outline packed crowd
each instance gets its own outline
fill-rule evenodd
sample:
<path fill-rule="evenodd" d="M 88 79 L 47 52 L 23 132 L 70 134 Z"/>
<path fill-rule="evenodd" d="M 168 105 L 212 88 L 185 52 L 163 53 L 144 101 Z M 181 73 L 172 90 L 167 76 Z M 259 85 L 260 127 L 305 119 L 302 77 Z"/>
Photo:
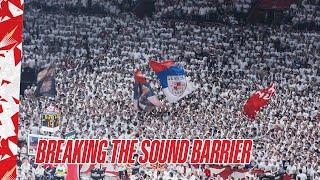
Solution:
<path fill-rule="evenodd" d="M 237 26 L 204 24 L 195 24 L 191 22 L 177 22 L 147 18 L 139 19 L 127 13 L 121 13 L 116 16 L 107 16 L 101 17 L 82 15 L 72 15 L 65 12 L 54 14 L 48 13 L 36 8 L 30 8 L 25 12 L 23 65 L 38 69 L 51 66 L 55 68 L 56 85 L 58 94 L 55 98 L 41 97 L 34 96 L 36 84 L 25 91 L 25 96 L 21 98 L 19 133 L 21 148 L 19 152 L 19 164 L 23 161 L 20 170 L 22 179 L 29 176 L 29 172 L 44 173 L 43 169 L 33 164 L 33 156 L 27 156 L 27 134 L 41 134 L 64 138 L 65 133 L 76 130 L 78 138 L 126 139 L 131 138 L 145 139 L 168 138 L 185 138 L 191 140 L 197 138 L 245 138 L 254 139 L 252 162 L 246 168 L 258 168 L 274 174 L 285 172 L 293 176 L 304 174 L 313 179 L 320 179 L 320 132 L 319 114 L 320 98 L 320 34 L 313 32 L 303 32 L 295 30 L 289 25 L 274 27 L 245 25 L 247 26 Z M 132 104 L 133 72 L 135 68 L 140 68 L 144 74 L 151 78 L 151 85 L 160 98 L 164 100 L 159 83 L 147 64 L 150 59 L 164 60 L 168 58 L 174 59 L 175 62 L 184 67 L 190 77 L 200 88 L 187 97 L 174 104 L 168 104 L 151 112 L 135 111 Z M 272 83 L 276 82 L 276 94 L 272 99 L 267 109 L 263 110 L 255 121 L 250 121 L 243 116 L 241 111 L 245 101 L 253 92 Z M 62 115 L 60 130 L 52 134 L 40 131 L 40 116 L 43 110 L 50 105 L 54 105 L 60 109 Z M 205 177 L 204 172 L 190 166 L 187 171 L 181 171 L 181 166 L 171 165 L 162 173 L 154 173 L 147 167 L 142 170 L 153 179 L 173 176 L 187 179 Z M 180 4 L 181 8 L 186 7 Z"/>
<path fill-rule="evenodd" d="M 235 0 L 231 1 L 223 0 L 209 0 L 211 1 L 203 0 L 198 1 L 182 0 L 177 1 L 163 0 L 154 0 L 156 9 L 154 17 L 157 18 L 167 19 L 203 21 L 212 22 L 235 24 L 246 21 L 252 7 L 256 5 L 258 1 L 256 0 Z M 40 4 L 42 8 L 47 7 L 47 10 L 58 9 L 64 9 L 71 12 L 76 12 L 80 11 L 88 13 L 95 13 L 99 12 L 101 14 L 118 14 L 121 12 L 128 12 L 132 11 L 139 1 L 137 0 L 113 0 L 109 1 L 93 0 L 83 0 L 61 1 L 47 0 L 49 1 L 27 0 L 28 3 Z M 295 1 L 288 10 L 284 10 L 282 15 L 286 18 L 281 23 L 288 23 L 293 24 L 296 28 L 303 29 L 320 30 L 320 5 L 319 0 L 304 0 L 302 1 Z M 89 9 L 84 9 L 89 7 Z"/>
<path fill-rule="evenodd" d="M 178 1 L 159 0 L 157 1 L 156 2 L 156 6 L 159 10 L 157 11 L 160 13 L 166 13 L 174 11 L 182 11 L 182 14 L 192 15 L 200 15 L 204 16 L 207 14 L 211 13 L 215 13 L 219 10 L 226 11 L 234 11 L 243 12 L 247 13 L 249 11 L 252 1 L 250 0 L 239 0 L 231 1 L 219 0 L 207 1 L 203 0 L 199 1 L 186 1 L 188 0 Z"/>
<path fill-rule="evenodd" d="M 308 27 L 311 29 L 315 29 L 319 30 L 320 28 L 320 2 L 317 0 L 305 0 L 300 2 L 302 3 L 300 4 L 293 4 L 290 8 L 290 10 L 292 18 L 292 23 L 296 26 L 300 28 L 303 28 Z"/>
<path fill-rule="evenodd" d="M 238 0 L 232 1 L 218 0 L 208 1 L 204 0 L 198 1 L 191 1 L 185 0 L 181 1 L 157 0 L 155 4 L 156 6 L 156 17 L 166 18 L 183 19 L 187 19 L 198 20 L 200 19 L 208 21 L 225 22 L 229 22 L 236 23 L 234 16 L 240 16 L 248 13 L 251 6 L 251 0 Z"/>
<path fill-rule="evenodd" d="M 65 10 L 71 12 L 78 13 L 79 11 L 85 14 L 106 14 L 104 13 L 113 14 L 117 14 L 121 12 L 122 11 L 129 11 L 136 5 L 137 1 L 138 0 L 72 0 L 68 1 L 54 0 L 41 1 L 37 0 L 27 0 L 26 4 L 27 3 L 39 8 L 39 7 L 47 11 L 56 11 Z"/>

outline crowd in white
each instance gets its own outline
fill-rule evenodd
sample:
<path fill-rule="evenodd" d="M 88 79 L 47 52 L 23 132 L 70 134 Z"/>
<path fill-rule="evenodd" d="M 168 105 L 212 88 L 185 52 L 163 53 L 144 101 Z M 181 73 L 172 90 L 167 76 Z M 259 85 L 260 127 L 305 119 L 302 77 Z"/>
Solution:
<path fill-rule="evenodd" d="M 215 25 L 203 23 L 165 21 L 154 18 L 139 19 L 128 13 L 120 13 L 116 16 L 107 15 L 99 17 L 80 14 L 74 15 L 64 12 L 57 14 L 47 13 L 35 8 L 30 7 L 25 13 L 23 65 L 35 68 L 55 66 L 57 96 L 53 98 L 34 96 L 36 85 L 25 90 L 25 96 L 21 97 L 19 135 L 19 139 L 22 143 L 19 152 L 19 159 L 25 161 L 18 170 L 19 176 L 23 179 L 38 173 L 43 174 L 43 169 L 33 165 L 33 156 L 28 156 L 26 144 L 28 134 L 49 134 L 39 130 L 41 112 L 50 105 L 54 105 L 61 110 L 61 129 L 50 136 L 64 137 L 65 133 L 74 130 L 78 131 L 77 138 L 123 139 L 134 138 L 142 139 L 171 138 L 186 138 L 191 140 L 197 138 L 237 138 L 255 139 L 251 166 L 274 174 L 286 172 L 290 175 L 320 180 L 320 111 L 320 34 L 316 32 L 297 31 L 290 25 L 283 25 L 276 27 L 246 25 L 246 26 Z M 200 87 L 187 97 L 174 104 L 168 104 L 151 112 L 136 111 L 133 107 L 132 100 L 134 69 L 138 67 L 148 76 L 155 93 L 165 102 L 159 83 L 147 64 L 150 59 L 162 60 L 170 58 L 185 69 L 192 81 Z M 273 81 L 276 85 L 276 94 L 271 100 L 268 107 L 260 112 L 254 121 L 246 119 L 241 112 L 246 99 L 255 91 L 267 86 Z M 198 169 L 190 167 L 187 172 L 179 171 L 179 165 L 170 165 L 165 172 L 158 174 L 147 168 L 143 169 L 151 179 L 198 179 L 205 174 Z M 166 1 L 158 0 L 158 4 L 165 6 Z M 165 11 L 170 10 L 169 3 Z M 206 7 L 204 3 L 201 7 Z"/>
<path fill-rule="evenodd" d="M 306 23 L 313 23 L 317 26 L 320 27 L 320 1 L 318 0 L 303 0 L 300 5 L 296 5 L 296 4 L 291 5 L 290 9 L 292 12 L 292 20 L 293 24 Z"/>
<path fill-rule="evenodd" d="M 183 15 L 184 14 L 193 15 L 200 15 L 205 16 L 206 14 L 213 13 L 217 13 L 217 12 L 220 7 L 222 11 L 231 11 L 235 10 L 239 12 L 248 12 L 251 5 L 251 0 L 239 0 L 231 1 L 219 0 L 207 1 L 203 0 L 199 1 L 189 1 L 185 0 L 181 1 L 157 0 L 159 1 L 156 1 L 156 7 L 160 10 L 157 12 L 161 14 L 165 13 L 182 10 Z"/>

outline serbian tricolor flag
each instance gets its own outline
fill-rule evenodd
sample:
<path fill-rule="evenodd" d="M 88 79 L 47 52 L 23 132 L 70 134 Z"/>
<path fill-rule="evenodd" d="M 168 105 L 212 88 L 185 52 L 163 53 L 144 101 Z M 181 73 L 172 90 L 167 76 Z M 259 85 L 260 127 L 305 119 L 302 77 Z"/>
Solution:
<path fill-rule="evenodd" d="M 160 62 L 159 62 L 152 60 L 148 62 L 151 68 L 156 74 L 160 81 L 162 88 L 162 90 L 166 96 L 167 100 L 171 103 L 176 102 L 180 99 L 186 96 L 196 89 L 192 82 L 189 81 L 185 75 L 185 73 L 184 69 L 176 65 L 172 60 L 168 60 Z"/>
<path fill-rule="evenodd" d="M 249 98 L 245 104 L 243 109 L 243 113 L 249 118 L 251 119 L 255 119 L 257 112 L 261 110 L 263 107 L 267 106 L 270 99 L 275 93 L 275 85 L 272 83 L 271 85 L 264 89 L 260 90 L 256 92 Z"/>
<path fill-rule="evenodd" d="M 161 106 L 162 104 L 157 97 L 153 92 L 152 88 L 151 88 L 150 84 L 141 72 L 139 69 L 135 70 L 134 77 L 135 80 L 134 85 L 134 91 L 133 98 L 134 106 L 137 110 L 141 109 L 142 110 L 147 110 L 151 108 L 149 107 L 156 106 Z"/>

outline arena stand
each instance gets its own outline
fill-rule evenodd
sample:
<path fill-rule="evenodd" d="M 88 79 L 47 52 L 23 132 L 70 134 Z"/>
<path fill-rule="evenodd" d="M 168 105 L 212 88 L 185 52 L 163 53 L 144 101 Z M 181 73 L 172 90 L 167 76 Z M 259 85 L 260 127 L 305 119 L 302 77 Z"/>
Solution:
<path fill-rule="evenodd" d="M 295 21 L 277 26 L 242 24 L 238 23 L 233 12 L 237 6 L 224 1 L 181 1 L 176 5 L 171 1 L 157 0 L 155 16 L 139 19 L 127 11 L 123 11 L 118 3 L 126 1 L 98 1 L 98 13 L 87 13 L 85 2 L 80 9 L 76 1 L 68 1 L 65 7 L 60 9 L 62 1 L 32 1 L 26 4 L 25 16 L 23 58 L 24 67 L 32 68 L 36 73 L 47 67 L 54 67 L 57 93 L 54 98 L 34 96 L 37 84 L 28 82 L 21 101 L 19 132 L 20 147 L 18 161 L 18 176 L 22 179 L 38 176 L 44 176 L 44 168 L 34 164 L 34 156 L 28 154 L 27 139 L 29 134 L 40 134 L 48 136 L 64 137 L 67 132 L 78 131 L 76 138 L 139 138 L 185 138 L 190 139 L 203 138 L 253 138 L 255 143 L 251 163 L 244 167 L 208 167 L 183 165 L 179 166 L 171 165 L 155 170 L 151 167 L 140 167 L 140 172 L 132 177 L 141 176 L 153 179 L 167 179 L 171 177 L 185 179 L 195 179 L 206 176 L 207 169 L 216 176 L 222 171 L 258 178 L 252 169 L 259 169 L 260 173 L 265 172 L 272 176 L 286 173 L 292 177 L 306 175 L 311 179 L 319 179 L 319 139 L 320 59 L 320 35 L 316 30 L 304 31 L 295 28 Z M 201 87 L 192 94 L 175 104 L 148 113 L 133 111 L 131 98 L 134 68 L 138 67 L 151 78 L 152 85 L 158 94 L 162 97 L 159 84 L 155 79 L 155 75 L 148 70 L 147 63 L 151 58 L 160 60 L 171 58 L 186 69 L 189 77 Z M 277 92 L 267 109 L 263 110 L 255 121 L 250 121 L 241 115 L 241 108 L 251 93 L 271 82 L 277 83 Z M 43 110 L 51 104 L 60 109 L 62 116 L 60 130 L 55 133 L 39 132 L 39 118 Z M 316 8 L 300 9 L 300 5 L 290 7 L 293 14 L 313 14 L 316 20 L 318 4 L 315 4 Z M 192 14 L 208 17 L 206 13 L 216 13 L 219 18 L 210 23 L 191 17 L 188 8 Z M 183 10 L 181 18 L 161 17 Z M 131 171 L 130 167 L 117 167 L 117 171 Z M 218 4 L 222 8 L 202 10 Z M 249 1 L 233 1 L 245 4 Z M 219 175 L 223 180 L 225 175 Z"/>

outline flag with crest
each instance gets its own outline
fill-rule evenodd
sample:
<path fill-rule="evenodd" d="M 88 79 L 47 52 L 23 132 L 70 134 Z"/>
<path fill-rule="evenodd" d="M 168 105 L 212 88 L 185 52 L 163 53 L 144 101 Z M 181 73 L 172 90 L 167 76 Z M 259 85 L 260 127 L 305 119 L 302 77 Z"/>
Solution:
<path fill-rule="evenodd" d="M 148 62 L 151 68 L 156 74 L 160 81 L 161 87 L 162 85 L 162 90 L 164 93 L 167 99 L 170 103 L 176 102 L 182 98 L 193 92 L 196 88 L 192 82 L 186 77 L 184 69 L 175 64 L 172 60 L 168 60 L 160 62 L 159 62 L 152 60 Z"/>

